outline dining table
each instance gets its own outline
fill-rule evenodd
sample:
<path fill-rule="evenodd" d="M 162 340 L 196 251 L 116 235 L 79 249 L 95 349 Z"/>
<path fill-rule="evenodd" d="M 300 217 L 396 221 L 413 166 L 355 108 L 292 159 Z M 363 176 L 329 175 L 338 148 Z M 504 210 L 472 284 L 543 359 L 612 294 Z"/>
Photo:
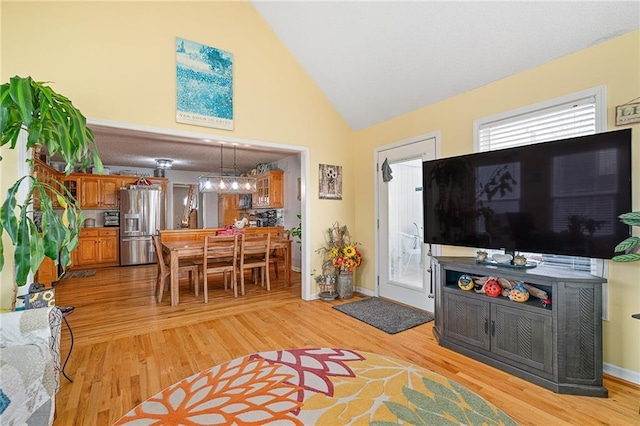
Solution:
<path fill-rule="evenodd" d="M 171 306 L 177 306 L 179 303 L 179 265 L 180 259 L 201 258 L 204 252 L 204 242 L 196 240 L 175 240 L 171 241 L 160 241 L 164 251 L 169 252 L 170 284 Z M 292 240 L 287 238 L 279 238 L 277 239 L 272 239 L 270 243 L 270 249 L 284 249 L 285 263 L 284 267 L 285 275 L 285 285 L 291 285 L 291 244 Z"/>

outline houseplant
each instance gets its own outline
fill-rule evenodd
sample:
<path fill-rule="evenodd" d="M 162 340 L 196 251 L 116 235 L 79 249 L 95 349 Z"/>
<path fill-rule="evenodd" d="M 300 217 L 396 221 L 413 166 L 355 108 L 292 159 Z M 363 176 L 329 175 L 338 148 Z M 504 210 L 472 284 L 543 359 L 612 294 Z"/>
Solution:
<path fill-rule="evenodd" d="M 290 235 L 297 238 L 297 243 L 300 244 L 301 242 L 302 237 L 301 220 L 301 215 L 299 214 L 297 215 L 296 215 L 299 221 L 298 225 L 294 227 L 289 229 Z"/>
<path fill-rule="evenodd" d="M 20 177 L 8 190 L 6 197 L 0 208 L 0 271 L 4 268 L 4 254 L 1 236 L 6 231 L 14 247 L 14 290 L 26 283 L 29 272 L 36 272 L 45 256 L 62 266 L 63 271 L 71 262 L 70 252 L 77 246 L 82 217 L 79 203 L 59 181 L 41 181 L 37 175 Z M 86 119 L 68 98 L 57 93 L 43 82 L 37 82 L 30 77 L 15 76 L 0 86 L 0 146 L 7 145 L 9 149 L 24 149 L 28 151 L 37 147 L 46 150 L 50 156 L 59 155 L 66 164 L 65 173 L 69 175 L 77 164 L 83 170 L 93 165 L 99 173 L 103 167 L 96 148 L 92 131 L 86 125 Z M 25 199 L 19 199 L 19 189 L 22 184 L 30 185 Z M 26 132 L 26 144 L 18 143 L 21 131 Z M 34 211 L 40 212 L 41 220 L 38 226 L 34 220 Z M 54 198 L 61 211 L 59 215 L 54 209 Z M 33 160 L 28 160 L 33 167 Z"/>
<path fill-rule="evenodd" d="M 323 256 L 323 265 L 328 262 L 335 269 L 337 278 L 337 290 L 338 296 L 342 299 L 352 297 L 353 291 L 353 273 L 357 267 L 359 267 L 362 261 L 362 256 L 357 247 L 359 243 L 353 241 L 346 225 L 342 226 L 337 222 L 325 231 L 325 244 L 316 251 Z"/>
<path fill-rule="evenodd" d="M 632 236 L 619 243 L 615 248 L 615 252 L 626 252 L 623 254 L 614 256 L 611 260 L 618 262 L 627 262 L 640 261 L 640 254 L 637 249 L 640 249 L 640 237 Z M 628 225 L 633 226 L 640 227 L 640 211 L 636 211 L 623 214 L 619 216 L 622 222 Z"/>

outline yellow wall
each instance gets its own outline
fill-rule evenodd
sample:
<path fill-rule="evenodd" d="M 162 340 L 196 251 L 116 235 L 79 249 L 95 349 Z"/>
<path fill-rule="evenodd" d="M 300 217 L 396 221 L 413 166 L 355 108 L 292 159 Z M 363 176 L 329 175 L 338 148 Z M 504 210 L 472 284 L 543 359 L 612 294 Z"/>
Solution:
<path fill-rule="evenodd" d="M 640 32 L 635 32 L 464 94 L 415 111 L 381 124 L 353 133 L 252 7 L 245 2 L 141 3 L 44 3 L 2 2 L 1 7 L 0 82 L 14 75 L 30 75 L 37 79 L 51 81 L 55 90 L 67 96 L 89 117 L 174 129 L 199 132 L 310 147 L 310 183 L 306 189 L 311 202 L 311 211 L 307 212 L 313 226 L 309 236 L 312 251 L 323 243 L 322 231 L 337 219 L 348 225 L 354 236 L 363 246 L 366 260 L 357 277 L 359 285 L 374 290 L 374 189 L 373 152 L 376 147 L 435 131 L 441 131 L 443 157 L 472 151 L 472 123 L 475 119 L 601 85 L 606 85 L 609 107 L 609 124 L 613 129 L 615 107 L 640 95 Z M 224 131 L 175 123 L 175 76 L 174 41 L 176 35 L 234 53 L 235 131 Z M 605 361 L 640 373 L 640 321 L 630 319 L 630 314 L 640 312 L 640 264 L 610 264 L 610 320 L 605 323 Z M 319 163 L 343 165 L 343 201 L 318 200 L 317 176 Z M 634 188 L 640 187 L 640 126 L 634 124 Z M 2 161 L 0 193 L 4 195 L 7 185 L 16 178 L 16 169 Z M 3 307 L 10 282 L 7 266 L 0 276 Z M 319 269 L 319 257 L 312 252 L 312 268 Z M 634 210 L 640 209 L 640 197 L 635 192 Z"/>
<path fill-rule="evenodd" d="M 608 115 L 609 129 L 615 129 L 615 106 L 629 102 L 640 95 L 640 30 L 626 35 L 466 93 L 357 132 L 352 150 L 352 167 L 359 171 L 355 179 L 356 186 L 355 215 L 358 219 L 355 231 L 365 247 L 373 247 L 375 238 L 374 213 L 371 207 L 374 203 L 374 168 L 372 151 L 377 147 L 437 131 L 441 132 L 441 153 L 443 157 L 473 152 L 473 120 L 602 85 L 607 87 Z M 622 264 L 609 262 L 609 321 L 604 323 L 604 358 L 606 362 L 640 373 L 640 321 L 631 319 L 631 315 L 640 312 L 640 263 Z M 633 124 L 633 185 L 635 189 L 633 203 L 634 211 L 640 209 L 640 124 Z M 362 282 L 373 282 L 374 270 L 372 266 L 360 272 Z M 452 247 L 446 254 L 454 254 Z M 356 151 L 364 155 L 355 155 Z"/>
<path fill-rule="evenodd" d="M 313 147 L 310 156 L 310 185 L 305 189 L 311 200 L 311 211 L 306 213 L 314 225 L 310 236 L 312 250 L 321 244 L 323 230 L 336 220 L 349 224 L 353 214 L 354 193 L 353 174 L 348 163 L 349 154 L 345 149 L 352 135 L 349 127 L 250 4 L 245 2 L 85 2 L 1 2 L 1 81 L 6 82 L 13 75 L 30 75 L 37 80 L 50 81 L 54 90 L 68 97 L 88 117 L 179 130 L 295 145 Z M 229 131 L 179 124 L 175 120 L 175 36 L 232 52 L 234 56 L 234 108 L 235 130 Z M 342 165 L 346 173 L 343 179 L 343 200 L 318 200 L 318 163 Z M 11 265 L 6 265 L 1 276 L 2 306 L 8 306 L 8 291 L 11 287 Z M 17 170 L 5 161 L 0 164 L 4 182 L 16 181 Z M 311 267 L 320 269 L 320 259 L 314 254 Z M 5 257 L 9 263 L 13 252 L 8 249 Z M 4 183 L 0 193 L 6 194 Z M 212 159 L 218 151 L 211 150 Z"/>

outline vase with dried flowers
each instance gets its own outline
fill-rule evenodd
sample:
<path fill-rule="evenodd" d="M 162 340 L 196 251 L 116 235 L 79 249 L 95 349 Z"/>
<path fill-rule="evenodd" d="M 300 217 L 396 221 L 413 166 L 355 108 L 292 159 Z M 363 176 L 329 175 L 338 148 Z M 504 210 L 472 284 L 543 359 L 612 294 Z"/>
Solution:
<path fill-rule="evenodd" d="M 323 264 L 328 263 L 336 269 L 337 283 L 337 293 L 339 298 L 343 299 L 352 297 L 353 293 L 353 273 L 357 267 L 361 266 L 362 256 L 357 247 L 359 243 L 353 241 L 346 225 L 342 226 L 337 222 L 325 231 L 325 244 L 316 251 L 323 256 Z"/>

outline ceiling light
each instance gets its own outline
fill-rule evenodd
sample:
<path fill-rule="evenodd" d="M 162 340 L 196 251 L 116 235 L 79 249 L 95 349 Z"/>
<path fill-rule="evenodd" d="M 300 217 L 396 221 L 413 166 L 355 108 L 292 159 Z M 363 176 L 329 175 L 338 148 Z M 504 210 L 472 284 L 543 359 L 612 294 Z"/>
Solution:
<path fill-rule="evenodd" d="M 171 169 L 172 167 L 173 160 L 169 159 L 155 159 L 156 164 L 156 168 L 161 169 Z"/>
<path fill-rule="evenodd" d="M 199 192 L 213 192 L 221 194 L 249 194 L 257 192 L 255 178 L 241 176 L 237 168 L 236 159 L 236 148 L 234 145 L 234 160 L 233 173 L 226 175 L 224 174 L 223 157 L 223 146 L 220 144 L 220 171 L 219 175 L 211 176 L 199 176 Z"/>

